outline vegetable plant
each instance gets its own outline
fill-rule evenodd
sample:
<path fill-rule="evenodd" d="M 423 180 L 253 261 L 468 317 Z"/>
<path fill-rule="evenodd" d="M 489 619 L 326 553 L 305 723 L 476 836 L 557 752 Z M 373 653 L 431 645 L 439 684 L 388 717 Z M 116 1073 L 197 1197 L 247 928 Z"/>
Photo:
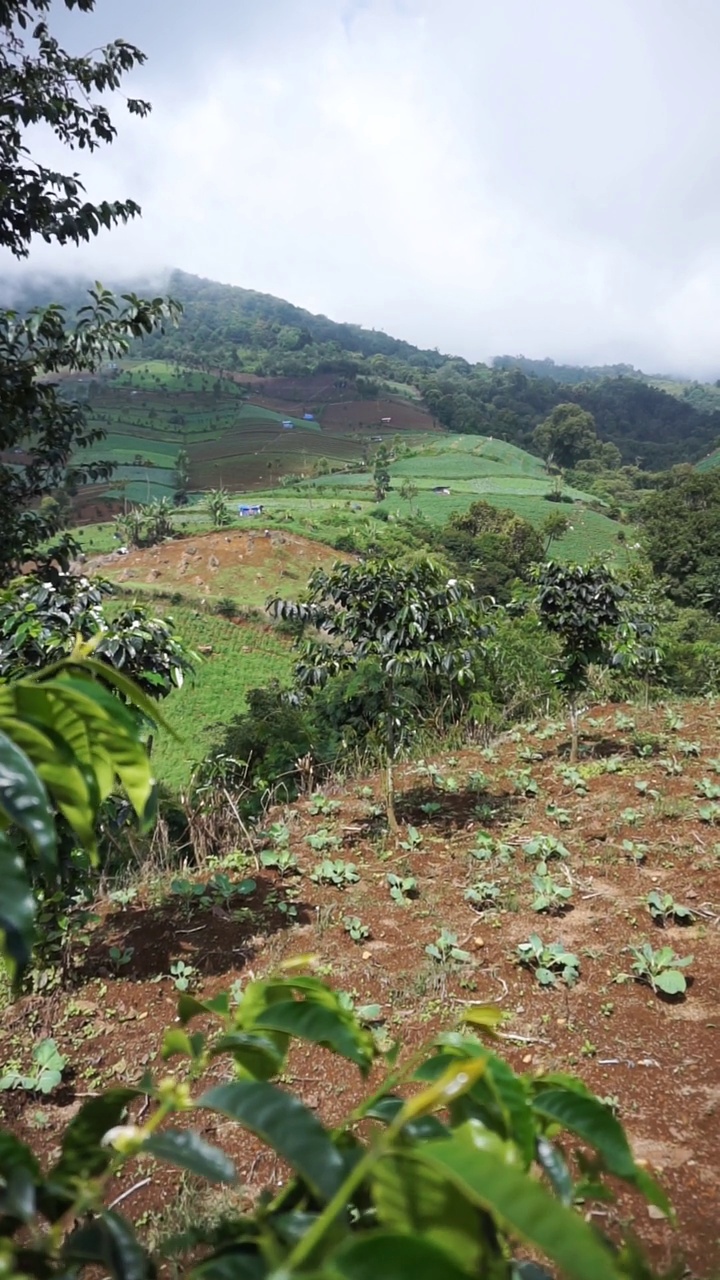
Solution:
<path fill-rule="evenodd" d="M 405 839 L 399 842 L 400 848 L 409 853 L 419 849 L 423 842 L 423 838 L 420 832 L 413 825 L 408 825 Z"/>
<path fill-rule="evenodd" d="M 464 898 L 475 910 L 480 911 L 497 904 L 502 894 L 501 886 L 495 881 L 478 880 L 464 892 Z"/>
<path fill-rule="evenodd" d="M 340 809 L 341 805 L 339 801 L 330 799 L 321 792 L 316 792 L 309 803 L 308 808 L 309 813 L 313 815 L 331 815 L 335 813 Z"/>
<path fill-rule="evenodd" d="M 450 930 L 443 928 L 434 942 L 425 946 L 425 953 L 437 962 L 443 964 L 449 964 L 453 962 L 462 963 L 469 963 L 472 959 L 471 954 L 459 946 L 457 934 Z"/>
<path fill-rule="evenodd" d="M 187 992 L 196 979 L 197 972 L 194 966 L 183 960 L 180 959 L 171 963 L 169 971 L 174 983 L 175 988 L 179 991 Z"/>
<path fill-rule="evenodd" d="M 535 895 L 531 905 L 533 911 L 560 914 L 569 903 L 572 896 L 572 887 L 554 880 L 548 871 L 547 863 L 539 862 L 532 877 L 532 887 Z"/>
<path fill-rule="evenodd" d="M 557 837 L 549 834 L 538 834 L 533 836 L 528 840 L 523 842 L 522 847 L 524 853 L 527 858 L 532 858 L 544 863 L 552 859 L 564 859 L 570 856 L 568 849 Z"/>
<path fill-rule="evenodd" d="M 361 921 L 359 917 L 355 916 L 345 916 L 343 919 L 343 927 L 353 941 L 360 942 L 370 938 L 370 928 Z"/>
<path fill-rule="evenodd" d="M 270 850 L 265 850 L 260 853 L 260 862 L 263 867 L 270 869 L 276 869 L 283 876 L 298 871 L 298 857 L 288 849 L 283 847 Z"/>
<path fill-rule="evenodd" d="M 117 971 L 130 963 L 134 954 L 134 948 L 130 946 L 123 948 L 114 945 L 109 948 L 108 954 L 110 962 Z"/>
<path fill-rule="evenodd" d="M 679 957 L 671 947 L 653 948 L 648 942 L 641 947 L 631 947 L 630 951 L 634 958 L 632 970 L 639 980 L 648 983 L 654 992 L 660 991 L 669 995 L 683 994 L 687 988 L 687 981 L 681 970 L 688 967 L 693 961 L 693 956 Z"/>
<path fill-rule="evenodd" d="M 315 852 L 322 852 L 329 849 L 337 849 L 340 844 L 340 837 L 330 832 L 325 827 L 321 827 L 315 832 L 310 834 L 306 837 L 306 841 Z"/>
<path fill-rule="evenodd" d="M 561 942 L 545 944 L 537 934 L 532 934 L 527 941 L 518 945 L 517 954 L 521 964 L 534 971 L 537 982 L 544 987 L 556 986 L 559 980 L 571 988 L 579 980 L 579 958 L 574 954 L 567 951 Z"/>
<path fill-rule="evenodd" d="M 647 894 L 646 904 L 653 920 L 663 925 L 670 920 L 674 920 L 680 923 L 690 923 L 694 917 L 691 909 L 676 902 L 670 893 L 654 890 Z"/>
<path fill-rule="evenodd" d="M 390 891 L 390 895 L 394 902 L 400 905 L 404 905 L 409 899 L 417 894 L 417 882 L 415 877 L 411 876 L 400 876 L 394 873 L 387 873 L 387 880 Z"/>
<path fill-rule="evenodd" d="M 12 1069 L 0 1078 L 0 1090 L 22 1089 L 27 1092 L 51 1093 L 61 1081 L 63 1071 L 69 1060 L 58 1051 L 55 1039 L 47 1038 L 35 1046 L 32 1053 L 33 1067 L 27 1075 Z"/>
<path fill-rule="evenodd" d="M 310 874 L 310 879 L 317 883 L 327 883 L 341 888 L 358 881 L 360 877 L 357 871 L 356 864 L 339 859 L 325 859 L 314 867 Z"/>

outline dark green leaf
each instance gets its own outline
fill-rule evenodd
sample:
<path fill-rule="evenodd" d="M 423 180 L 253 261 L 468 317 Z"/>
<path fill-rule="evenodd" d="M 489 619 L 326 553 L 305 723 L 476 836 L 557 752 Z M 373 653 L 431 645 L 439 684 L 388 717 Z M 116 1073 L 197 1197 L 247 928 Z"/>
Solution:
<path fill-rule="evenodd" d="M 198 1105 L 223 1114 L 237 1121 L 266 1142 L 298 1172 L 321 1199 L 329 1200 L 344 1179 L 345 1165 L 339 1152 L 314 1114 L 295 1097 L 268 1083 L 251 1081 L 230 1083 L 213 1087 L 200 1098 Z"/>
<path fill-rule="evenodd" d="M 608 1106 L 592 1096 L 583 1096 L 569 1089 L 540 1089 L 533 1101 L 533 1108 L 543 1115 L 552 1119 L 584 1140 L 601 1153 L 609 1171 L 623 1178 L 633 1178 L 636 1170 L 630 1147 L 621 1125 Z"/>
<path fill-rule="evenodd" d="M 264 1280 L 268 1273 L 268 1268 L 261 1254 L 247 1245 L 229 1249 L 215 1257 L 211 1257 L 188 1272 L 188 1280 Z"/>
<path fill-rule="evenodd" d="M 280 1071 L 285 1060 L 284 1053 L 267 1037 L 249 1032 L 233 1031 L 222 1036 L 213 1046 L 210 1057 L 215 1057 L 225 1053 L 230 1053 L 239 1068 L 255 1079 L 267 1080 Z"/>
<path fill-rule="evenodd" d="M 97 1177 L 105 1171 L 114 1153 L 112 1149 L 101 1145 L 102 1139 L 109 1130 L 122 1122 L 128 1104 L 132 1099 L 142 1095 L 140 1090 L 133 1088 L 113 1088 L 100 1097 L 87 1100 L 68 1126 L 63 1137 L 60 1158 L 50 1173 L 54 1184 L 73 1185 L 78 1180 Z"/>
<path fill-rule="evenodd" d="M 376 1162 L 371 1177 L 373 1198 L 380 1223 L 387 1230 L 421 1237 L 440 1247 L 459 1265 L 473 1274 L 479 1271 L 482 1257 L 482 1236 L 477 1208 L 458 1192 L 456 1185 L 442 1172 L 416 1157 L 414 1153 L 397 1151 Z"/>
<path fill-rule="evenodd" d="M 149 1258 L 137 1240 L 130 1224 L 124 1219 L 111 1211 L 104 1211 L 101 1215 L 75 1230 L 64 1242 L 61 1252 L 62 1259 L 69 1264 L 84 1266 L 98 1263 L 117 1280 L 151 1280 L 154 1270 Z"/>
<path fill-rule="evenodd" d="M 418 1153 L 418 1157 L 445 1171 L 464 1195 L 492 1214 L 502 1229 L 522 1238 L 548 1257 L 575 1280 L 618 1280 L 610 1252 L 600 1242 L 590 1226 L 571 1210 L 562 1205 L 548 1193 L 544 1187 L 511 1161 L 513 1149 L 500 1141 L 477 1122 L 471 1120 L 457 1129 L 451 1139 L 427 1144 Z"/>
<path fill-rule="evenodd" d="M 147 1151 L 159 1158 L 213 1182 L 233 1183 L 236 1179 L 236 1172 L 234 1164 L 222 1150 L 208 1143 L 198 1134 L 190 1130 L 165 1130 L 152 1136 L 144 1142 L 143 1151 Z"/>
<path fill-rule="evenodd" d="M 0 808 L 31 840 L 46 871 L 50 871 L 56 864 L 56 841 L 54 817 L 46 789 L 27 755 L 4 733 L 0 730 Z"/>
<path fill-rule="evenodd" d="M 330 1049 L 358 1065 L 363 1073 L 367 1073 L 372 1063 L 375 1051 L 372 1035 L 358 1023 L 352 1021 L 340 1011 L 308 1001 L 291 1000 L 272 1004 L 256 1018 L 255 1023 L 257 1027 L 281 1032 L 301 1038 Z"/>
<path fill-rule="evenodd" d="M 352 1239 L 328 1259 L 332 1275 L 336 1274 L 346 1280 L 465 1280 L 479 1273 L 462 1269 L 453 1258 L 435 1244 L 423 1238 L 387 1232 L 378 1232 L 368 1236 Z"/>
<path fill-rule="evenodd" d="M 0 832 L 0 949 L 7 962 L 14 981 L 18 980 L 30 961 L 35 933 L 35 899 L 28 880 L 24 862 L 4 834 Z"/>

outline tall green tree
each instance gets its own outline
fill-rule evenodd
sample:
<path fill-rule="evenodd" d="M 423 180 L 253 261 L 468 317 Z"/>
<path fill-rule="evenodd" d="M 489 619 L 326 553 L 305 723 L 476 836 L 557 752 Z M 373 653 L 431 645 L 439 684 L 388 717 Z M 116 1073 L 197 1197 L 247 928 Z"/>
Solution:
<path fill-rule="evenodd" d="M 130 342 L 177 318 L 179 306 L 159 298 L 147 300 L 130 293 L 117 299 L 98 285 L 73 323 L 58 304 L 35 308 L 27 316 L 0 310 L 0 584 L 12 577 L 23 560 L 35 555 L 40 543 L 58 533 L 57 513 L 40 507 L 40 500 L 66 483 L 70 487 L 109 476 L 108 464 L 77 462 L 76 455 L 105 434 L 88 428 L 80 405 L 59 395 L 58 374 L 92 370 L 127 351 Z M 80 243 L 141 213 L 134 200 L 89 202 L 78 174 L 58 172 L 32 157 L 29 144 L 34 126 L 46 127 L 69 149 L 94 150 L 113 141 L 117 132 L 101 96 L 119 89 L 124 75 L 145 60 L 137 47 L 119 39 L 93 55 L 77 57 L 65 51 L 47 27 L 50 0 L 2 0 L 0 10 L 0 246 L 19 258 L 27 257 L 34 237 L 61 244 Z M 128 111 L 143 117 L 150 109 L 146 101 L 128 98 Z M 66 8 L 91 12 L 95 0 L 64 0 Z M 72 540 L 65 535 L 55 549 L 59 555 L 73 549 Z"/>
<path fill-rule="evenodd" d="M 533 441 L 548 465 L 553 464 L 561 468 L 572 467 L 582 458 L 589 457 L 598 444 L 594 418 L 592 414 L 573 403 L 563 403 L 555 406 L 551 413 L 533 432 Z"/>

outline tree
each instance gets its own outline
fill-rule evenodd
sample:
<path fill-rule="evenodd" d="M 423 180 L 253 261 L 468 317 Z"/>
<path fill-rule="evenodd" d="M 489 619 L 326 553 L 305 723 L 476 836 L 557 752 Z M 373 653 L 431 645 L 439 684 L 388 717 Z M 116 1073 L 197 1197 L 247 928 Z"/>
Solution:
<path fill-rule="evenodd" d="M 474 680 L 480 641 L 485 633 L 469 583 L 448 577 L 432 560 L 423 557 L 410 564 L 395 563 L 383 558 L 356 564 L 336 564 L 330 574 L 318 568 L 311 576 L 306 600 L 300 604 L 274 598 L 268 605 L 281 619 L 298 619 L 316 629 L 312 637 L 304 641 L 303 655 L 295 670 L 301 689 L 324 685 L 330 675 L 354 668 L 370 658 L 377 663 L 382 679 L 383 709 L 377 720 L 387 781 L 387 809 L 389 828 L 395 833 L 398 829 L 394 800 L 393 762 L 412 731 L 412 720 L 399 694 L 402 676 L 410 669 L 441 680 L 451 696 Z"/>
<path fill-rule="evenodd" d="M 180 449 L 176 456 L 174 474 L 175 485 L 176 491 L 174 497 L 176 504 L 181 505 L 187 502 L 187 497 L 190 480 L 190 462 L 188 452 L 184 449 Z"/>
<path fill-rule="evenodd" d="M 391 479 L 389 469 L 389 456 L 387 451 L 383 445 L 378 450 L 374 460 L 373 479 L 375 490 L 376 502 L 382 502 L 391 486 Z"/>
<path fill-rule="evenodd" d="M 552 463 L 562 468 L 575 466 L 579 459 L 590 456 L 598 444 L 593 415 L 573 403 L 563 403 L 555 406 L 551 413 L 533 432 L 533 441 L 545 460 L 548 469 Z"/>
<path fill-rule="evenodd" d="M 230 515 L 227 503 L 227 491 L 223 488 L 215 490 L 211 490 L 207 493 L 206 500 L 207 510 L 214 528 L 220 528 L 224 527 L 230 523 Z"/>
<path fill-rule="evenodd" d="M 713 598 L 712 583 L 720 571 L 720 468 L 701 472 L 688 468 L 678 468 L 663 478 L 662 487 L 646 498 L 639 512 L 645 550 L 655 572 L 666 580 L 669 595 L 678 604 L 710 603 Z"/>
<path fill-rule="evenodd" d="M 177 318 L 179 306 L 158 297 L 148 302 L 128 293 L 118 300 L 98 284 L 73 325 L 67 324 L 64 309 L 56 304 L 34 309 L 26 316 L 0 311 L 0 451 L 20 454 L 21 466 L 0 465 L 0 584 L 13 576 L 22 562 L 36 553 L 39 543 L 58 534 L 57 512 L 39 510 L 39 501 L 62 486 L 106 479 L 111 469 L 104 463 L 77 464 L 75 454 L 103 437 L 103 431 L 87 429 L 80 405 L 59 397 L 57 383 L 60 372 L 95 371 L 103 360 L 124 354 L 130 342 Z M 78 243 L 141 212 L 133 201 L 88 203 L 78 175 L 57 172 L 31 158 L 26 131 L 33 126 L 47 126 L 64 145 L 91 151 L 112 141 L 117 133 L 106 107 L 91 96 L 116 91 L 126 73 L 144 61 L 144 54 L 125 41 L 116 41 L 94 56 L 72 57 L 52 37 L 43 16 L 50 10 L 50 0 L 6 0 L 0 6 L 0 82 L 2 89 L 0 120 L 0 245 L 18 257 L 27 257 L 33 236 L 60 243 Z M 127 100 L 131 113 L 145 116 L 150 106 L 138 99 Z M 95 0 L 65 0 L 66 6 L 89 12 Z M 65 534 L 55 551 L 66 555 L 76 544 Z"/>
<path fill-rule="evenodd" d="M 418 495 L 419 491 L 417 485 L 412 482 L 413 481 L 407 478 L 403 480 L 399 491 L 401 499 L 409 503 L 410 511 L 412 513 L 413 504 Z"/>
<path fill-rule="evenodd" d="M 571 729 L 571 763 L 576 763 L 578 755 L 578 696 L 588 685 L 590 664 L 608 665 L 612 662 L 614 634 L 622 620 L 620 604 L 626 594 L 626 588 L 617 582 L 609 570 L 600 565 L 564 565 L 550 560 L 542 569 L 539 575 L 536 603 L 542 625 L 550 632 L 557 635 L 562 645 L 562 660 L 557 675 L 558 684 L 568 698 Z"/>
<path fill-rule="evenodd" d="M 571 528 L 571 523 L 570 518 L 559 512 L 549 514 L 541 524 L 539 532 L 545 540 L 544 554 L 547 555 L 553 542 L 562 539 Z"/>

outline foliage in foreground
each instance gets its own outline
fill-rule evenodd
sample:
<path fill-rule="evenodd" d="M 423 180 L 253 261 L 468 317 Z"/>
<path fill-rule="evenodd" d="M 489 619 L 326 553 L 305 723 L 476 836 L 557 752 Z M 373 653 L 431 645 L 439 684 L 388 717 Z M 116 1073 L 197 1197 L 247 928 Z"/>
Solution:
<path fill-rule="evenodd" d="M 5 1268 L 11 1275 L 73 1277 L 94 1263 L 120 1280 L 141 1280 L 154 1274 L 154 1265 L 126 1218 L 103 1205 L 114 1174 L 135 1157 L 152 1157 L 217 1183 L 236 1184 L 239 1173 L 226 1153 L 174 1118 L 212 1114 L 254 1136 L 289 1167 L 290 1175 L 279 1191 L 264 1195 L 251 1213 L 222 1221 L 210 1231 L 192 1227 L 172 1244 L 173 1256 L 192 1253 L 191 1276 L 256 1280 L 304 1275 L 319 1280 L 357 1280 L 369 1276 L 463 1280 L 482 1275 L 510 1279 L 530 1251 L 573 1280 L 607 1280 L 648 1274 L 634 1247 L 613 1248 L 573 1207 L 611 1198 L 605 1175 L 621 1179 L 666 1213 L 671 1211 L 661 1188 L 634 1162 L 624 1131 L 610 1109 L 574 1078 L 557 1074 L 517 1075 L 497 1052 L 501 1012 L 492 1008 L 472 1009 L 465 1018 L 480 1034 L 448 1031 L 400 1068 L 397 1045 L 384 1056 L 347 998 L 311 976 L 290 975 L 249 982 L 235 1004 L 223 993 L 204 1003 L 184 994 L 179 1000 L 179 1021 L 164 1033 L 162 1057 L 183 1059 L 188 1071 L 159 1081 L 147 1074 L 136 1087 L 115 1088 L 86 1102 L 65 1131 L 59 1156 L 45 1173 L 29 1148 L 7 1132 L 0 1133 L 0 1219 Z M 336 1054 L 364 1079 L 383 1056 L 387 1074 L 334 1130 L 328 1129 L 298 1096 L 274 1082 L 283 1075 L 294 1038 Z M 230 1060 L 233 1078 L 194 1095 L 191 1086 L 219 1056 Z M 129 1108 L 144 1095 L 152 1105 L 141 1123 L 130 1119 Z M 207 1031 L 189 1029 L 195 1018 L 201 1020 Z M 577 1139 L 584 1152 L 567 1153 Z"/>

